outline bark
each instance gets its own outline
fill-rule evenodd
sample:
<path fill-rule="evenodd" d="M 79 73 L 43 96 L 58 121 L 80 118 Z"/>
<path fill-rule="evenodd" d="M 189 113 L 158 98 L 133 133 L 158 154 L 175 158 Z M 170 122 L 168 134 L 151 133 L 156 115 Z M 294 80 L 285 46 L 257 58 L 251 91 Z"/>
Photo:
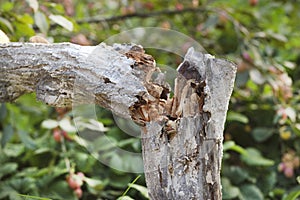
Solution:
<path fill-rule="evenodd" d="M 81 46 L 69 43 L 51 44 L 50 45 L 33 43 L 10 43 L 6 44 L 0 44 L 0 102 L 11 102 L 15 100 L 20 96 L 26 93 L 36 92 L 37 99 L 44 102 L 49 105 L 59 107 L 72 106 L 72 103 L 81 104 L 85 104 L 94 103 L 109 109 L 118 114 L 124 117 L 130 118 L 129 108 L 138 100 L 138 96 L 141 96 L 148 91 L 143 85 L 142 77 L 137 76 L 141 71 L 135 68 L 135 60 L 126 57 L 125 54 L 132 51 L 144 56 L 145 66 L 149 66 L 149 70 L 154 69 L 153 61 L 152 57 L 142 53 L 142 48 L 135 45 L 116 45 L 112 47 L 102 44 L 98 46 Z"/>
<path fill-rule="evenodd" d="M 179 66 L 178 70 L 179 74 L 175 83 L 175 94 L 172 100 L 172 107 L 168 119 L 164 121 L 149 122 L 144 129 L 142 143 L 146 179 L 150 197 L 155 200 L 166 199 L 183 200 L 222 199 L 220 177 L 222 153 L 223 129 L 230 96 L 232 92 L 236 70 L 235 66 L 229 62 L 196 52 L 190 49 L 187 54 L 183 63 Z"/>
<path fill-rule="evenodd" d="M 178 75 L 175 81 L 174 97 L 169 97 L 170 89 L 164 80 L 164 76 L 155 65 L 154 59 L 149 55 L 145 54 L 141 46 L 133 45 L 120 45 L 116 44 L 112 47 L 102 44 L 95 47 L 84 47 L 68 43 L 54 44 L 34 44 L 11 43 L 7 44 L 0 44 L 0 102 L 10 102 L 15 100 L 24 93 L 36 92 L 37 99 L 53 106 L 70 106 L 75 103 L 80 104 L 94 103 L 111 110 L 117 114 L 132 119 L 142 126 L 142 141 L 144 165 L 147 185 L 151 199 L 221 199 L 220 173 L 222 154 L 222 134 L 230 96 L 232 92 L 236 69 L 232 63 L 189 49 L 182 64 L 178 68 Z"/>

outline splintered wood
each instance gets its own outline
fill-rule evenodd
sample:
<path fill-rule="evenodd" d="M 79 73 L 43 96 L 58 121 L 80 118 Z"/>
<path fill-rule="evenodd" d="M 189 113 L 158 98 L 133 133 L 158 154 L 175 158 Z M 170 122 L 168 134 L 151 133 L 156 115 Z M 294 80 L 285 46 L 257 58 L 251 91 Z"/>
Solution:
<path fill-rule="evenodd" d="M 144 96 L 140 99 L 145 103 L 133 111 L 133 116 L 139 116 L 134 113 L 140 109 L 144 116 L 148 116 L 152 112 L 156 113 L 153 118 L 142 118 L 142 125 L 144 125 L 142 136 L 143 157 L 144 163 L 146 180 L 150 198 L 155 200 L 166 199 L 172 199 L 181 200 L 190 199 L 194 200 L 205 199 L 222 199 L 221 188 L 220 175 L 222 152 L 223 129 L 230 96 L 232 92 L 236 71 L 236 67 L 231 63 L 227 61 L 216 59 L 211 56 L 196 52 L 191 48 L 186 55 L 184 60 L 178 68 L 178 73 L 175 83 L 174 98 L 169 98 L 167 94 L 161 95 L 161 91 L 168 92 L 167 87 L 155 84 L 148 79 L 146 85 L 156 85 L 147 88 L 149 94 L 158 93 L 158 95 Z M 153 106 L 157 111 L 150 110 Z M 152 92 L 153 88 L 155 88 L 155 92 Z"/>
<path fill-rule="evenodd" d="M 127 52 L 124 54 L 129 58 L 135 60 L 135 64 L 132 67 L 141 73 L 136 75 L 142 80 L 147 92 L 143 95 L 138 97 L 139 101 L 135 103 L 135 105 L 130 108 L 132 119 L 139 124 L 145 126 L 146 122 L 155 121 L 159 121 L 164 123 L 168 126 L 170 124 L 174 124 L 174 121 L 184 116 L 193 116 L 199 113 L 203 112 L 203 107 L 205 95 L 204 88 L 206 84 L 205 80 L 200 75 L 196 68 L 186 61 L 179 66 L 178 71 L 178 76 L 175 82 L 175 89 L 173 98 L 169 98 L 170 88 L 164 80 L 164 74 L 160 73 L 157 79 L 152 79 L 153 72 L 160 72 L 159 68 L 156 67 L 152 56 L 145 54 L 144 50 L 138 46 L 134 46 Z M 174 125 L 166 128 L 174 131 Z"/>

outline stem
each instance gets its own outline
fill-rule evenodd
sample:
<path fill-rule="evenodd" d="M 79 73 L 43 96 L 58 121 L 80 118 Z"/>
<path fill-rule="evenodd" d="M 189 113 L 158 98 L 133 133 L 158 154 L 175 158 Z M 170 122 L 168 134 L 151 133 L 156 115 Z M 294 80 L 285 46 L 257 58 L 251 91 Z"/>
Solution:
<path fill-rule="evenodd" d="M 64 159 L 67 170 L 68 171 L 70 172 L 71 166 L 69 158 L 66 156 L 67 150 L 65 143 L 65 140 L 63 136 L 62 138 L 61 145 L 62 151 L 64 155 Z"/>
<path fill-rule="evenodd" d="M 138 176 L 131 182 L 126 190 L 122 195 L 122 197 L 124 197 L 130 189 L 132 184 L 133 184 L 142 176 L 140 175 Z"/>

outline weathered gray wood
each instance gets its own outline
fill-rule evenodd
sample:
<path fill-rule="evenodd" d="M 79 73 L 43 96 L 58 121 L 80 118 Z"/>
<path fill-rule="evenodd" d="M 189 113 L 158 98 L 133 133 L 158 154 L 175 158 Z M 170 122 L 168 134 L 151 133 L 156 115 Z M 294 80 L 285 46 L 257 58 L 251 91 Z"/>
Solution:
<path fill-rule="evenodd" d="M 116 45 L 112 47 L 102 44 L 96 47 L 84 47 L 68 43 L 54 44 L 36 44 L 10 43 L 8 44 L 0 44 L 0 102 L 12 102 L 24 93 L 36 92 L 38 99 L 52 106 L 70 106 L 74 103 L 94 103 L 109 109 L 124 117 L 130 117 L 142 126 L 142 141 L 144 164 L 147 185 L 151 199 L 172 199 L 176 200 L 185 199 L 221 199 L 220 173 L 222 154 L 222 134 L 230 96 L 232 92 L 236 69 L 232 63 L 197 52 L 190 48 L 183 63 L 178 67 L 178 75 L 175 81 L 175 89 L 173 98 L 169 97 L 169 88 L 164 80 L 164 76 L 155 65 L 154 59 L 145 53 L 140 46 L 132 45 Z M 154 81 L 152 75 L 154 71 L 159 72 Z"/>
<path fill-rule="evenodd" d="M 142 145 L 146 179 L 150 197 L 154 200 L 168 199 L 181 200 L 195 200 L 222 199 L 221 191 L 220 174 L 222 154 L 223 129 L 230 96 L 232 92 L 235 77 L 236 69 L 232 63 L 222 60 L 212 58 L 210 55 L 205 55 L 190 49 L 187 54 L 183 63 L 179 66 L 178 70 L 179 74 L 176 80 L 175 93 L 169 113 L 169 119 L 158 121 L 150 121 L 143 130 Z M 170 132 L 170 125 L 173 129 Z"/>
<path fill-rule="evenodd" d="M 49 105 L 58 107 L 71 106 L 74 101 L 87 104 L 94 103 L 109 109 L 122 116 L 129 118 L 129 107 L 139 100 L 137 97 L 147 92 L 146 88 L 143 86 L 141 78 L 136 75 L 139 72 L 133 66 L 136 61 L 131 58 L 127 58 L 124 54 L 129 51 L 135 45 L 116 45 L 112 47 L 102 44 L 98 46 L 83 46 L 67 43 L 54 44 L 20 43 L 9 43 L 7 44 L 0 44 L 0 102 L 9 102 L 13 101 L 23 94 L 27 93 L 36 92 L 38 100 L 42 101 Z M 148 67 L 154 67 L 153 60 L 150 56 Z"/>

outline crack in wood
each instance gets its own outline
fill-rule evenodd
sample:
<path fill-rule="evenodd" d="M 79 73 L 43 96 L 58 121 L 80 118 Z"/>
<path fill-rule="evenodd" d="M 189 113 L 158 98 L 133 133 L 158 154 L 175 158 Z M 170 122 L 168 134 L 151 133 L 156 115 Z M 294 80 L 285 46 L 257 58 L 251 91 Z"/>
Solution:
<path fill-rule="evenodd" d="M 138 125 L 145 126 L 147 122 L 154 121 L 159 121 L 164 123 L 164 131 L 167 135 L 169 140 L 172 140 L 177 131 L 176 120 L 177 120 L 184 116 L 191 116 L 197 113 L 203 113 L 203 107 L 206 95 L 203 88 L 206 86 L 206 82 L 194 66 L 187 61 L 184 61 L 180 66 L 178 70 L 178 76 L 175 81 L 175 87 L 174 96 L 170 99 L 170 88 L 165 82 L 164 85 L 155 83 L 151 78 L 154 72 L 158 72 L 163 76 L 159 69 L 156 67 L 152 56 L 145 54 L 145 52 L 140 46 L 133 46 L 125 55 L 129 58 L 133 59 L 136 62 L 131 66 L 134 68 L 139 69 L 139 74 L 135 74 L 144 81 L 143 83 L 148 92 L 142 96 L 137 96 L 138 100 L 134 105 L 130 107 L 131 115 L 132 118 Z"/>

